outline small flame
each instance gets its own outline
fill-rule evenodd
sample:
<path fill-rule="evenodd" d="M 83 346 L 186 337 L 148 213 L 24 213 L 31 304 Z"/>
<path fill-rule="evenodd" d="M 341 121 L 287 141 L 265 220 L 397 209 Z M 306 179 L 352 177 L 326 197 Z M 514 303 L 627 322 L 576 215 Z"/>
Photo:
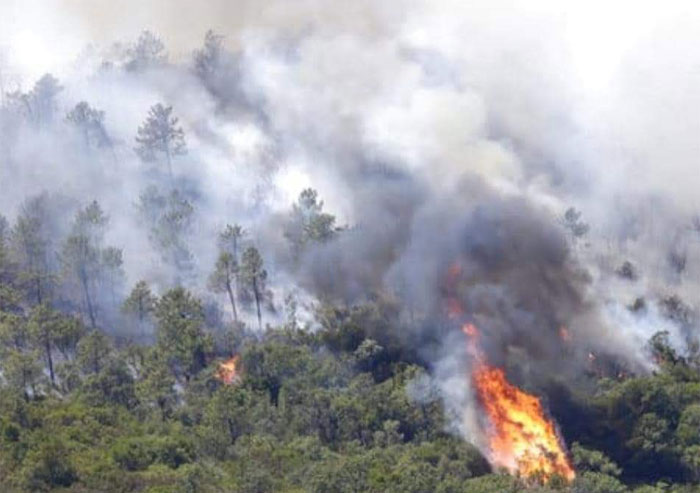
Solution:
<path fill-rule="evenodd" d="M 559 335 L 560 339 L 564 342 L 571 342 L 572 338 L 572 336 L 568 329 L 564 326 L 561 326 L 559 330 Z"/>
<path fill-rule="evenodd" d="M 472 369 L 472 379 L 476 388 L 476 392 L 488 420 L 488 433 L 489 461 L 496 466 L 505 468 L 510 472 L 525 477 L 540 475 L 545 480 L 556 474 L 572 481 L 576 475 L 568 459 L 552 421 L 546 417 L 539 399 L 517 388 L 508 381 L 503 370 L 489 365 L 478 344 L 479 331 L 473 324 L 465 324 L 461 330 L 468 336 L 470 353 L 474 356 L 474 365 Z"/>
<path fill-rule="evenodd" d="M 475 341 L 478 336 L 479 335 L 478 330 L 473 324 L 465 324 L 462 328 L 462 330 L 466 335 L 470 337 L 470 340 Z"/>
<path fill-rule="evenodd" d="M 236 355 L 220 363 L 217 369 L 215 377 L 220 380 L 223 384 L 229 385 L 233 383 L 239 376 L 238 369 L 239 356 Z"/>

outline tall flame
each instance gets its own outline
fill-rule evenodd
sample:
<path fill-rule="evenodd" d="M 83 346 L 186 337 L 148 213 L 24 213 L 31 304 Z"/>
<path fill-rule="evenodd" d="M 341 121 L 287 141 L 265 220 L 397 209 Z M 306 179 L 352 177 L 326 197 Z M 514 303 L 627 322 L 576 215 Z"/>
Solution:
<path fill-rule="evenodd" d="M 236 355 L 220 363 L 217 369 L 215 377 L 223 383 L 229 385 L 233 383 L 238 376 L 238 365 L 239 357 L 240 356 Z"/>
<path fill-rule="evenodd" d="M 574 479 L 575 473 L 565 452 L 552 421 L 546 417 L 539 399 L 519 389 L 508 381 L 503 370 L 489 365 L 478 343 L 479 331 L 473 324 L 465 324 L 462 329 L 469 339 L 469 348 L 474 360 L 471 377 L 479 400 L 485 412 L 488 422 L 488 426 L 486 431 L 489 449 L 488 458 L 492 464 L 524 477 L 531 477 L 539 475 L 546 480 L 556 474 L 570 481 Z"/>

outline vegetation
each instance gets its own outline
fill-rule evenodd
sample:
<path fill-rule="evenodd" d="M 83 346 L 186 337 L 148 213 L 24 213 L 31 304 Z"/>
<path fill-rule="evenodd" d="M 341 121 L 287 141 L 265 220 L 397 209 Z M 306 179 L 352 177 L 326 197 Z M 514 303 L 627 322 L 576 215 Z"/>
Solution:
<path fill-rule="evenodd" d="M 134 207 L 147 239 L 172 277 L 126 286 L 121 249 L 107 244 L 110 218 L 97 201 L 66 205 L 46 192 L 26 199 L 11 222 L 0 215 L 0 492 L 119 492 L 454 493 L 553 492 L 574 493 L 700 493 L 700 349 L 678 355 L 663 331 L 651 338 L 648 349 L 656 370 L 636 374 L 593 370 L 577 388 L 557 386 L 553 379 L 548 408 L 559 425 L 578 475 L 571 484 L 560 477 L 515 477 L 492 468 L 477 447 L 453 432 L 453 422 L 437 391 L 416 391 L 417 382 L 429 382 L 430 367 L 405 340 L 398 301 L 381 293 L 367 293 L 365 302 L 351 305 L 316 299 L 302 318 L 294 293 L 284 293 L 284 316 L 275 311 L 272 280 L 276 266 L 260 238 L 237 224 L 226 225 L 211 245 L 211 263 L 204 266 L 206 289 L 192 280 L 196 266 L 190 246 L 196 225 L 194 194 L 176 179 L 178 164 L 186 159 L 186 138 L 172 107 L 156 103 L 136 131 L 134 150 L 141 160 L 167 170 L 164 190 L 153 184 L 142 191 Z M 298 267 L 345 233 L 313 189 L 305 189 L 280 224 L 291 264 Z M 192 71 L 225 106 L 224 91 L 235 65 L 220 36 L 209 31 L 202 49 L 195 53 Z M 9 93 L 7 105 L 34 127 L 45 128 L 55 120 L 56 98 L 63 88 L 48 73 L 27 93 Z M 104 112 L 81 100 L 61 122 L 81 139 L 85 151 L 97 154 L 114 143 L 106 130 Z M 146 31 L 125 54 L 124 70 L 136 75 L 168 65 L 163 42 Z M 689 310 L 678 296 L 665 299 L 663 318 L 687 329 L 691 324 Z M 583 242 L 590 228 L 573 207 L 560 220 L 575 245 Z M 228 384 L 220 380 L 217 366 L 235 355 L 237 377 Z M 617 273 L 627 283 L 637 278 L 636 267 L 628 262 Z M 669 260 L 681 275 L 687 260 L 679 254 Z M 645 309 L 641 297 L 630 310 Z M 216 300 L 232 312 L 229 320 Z"/>
<path fill-rule="evenodd" d="M 700 367 L 696 359 L 677 356 L 661 333 L 649 345 L 660 365 L 655 375 L 598 380 L 596 393 L 567 394 L 568 410 L 555 409 L 579 476 L 570 486 L 557 477 L 543 485 L 534 478 L 519 479 L 493 470 L 475 447 L 447 431 L 448 422 L 438 397 L 413 399 L 411 387 L 427 370 L 409 354 L 391 349 L 395 344 L 383 329 L 394 308 L 382 302 L 342 309 L 325 304 L 317 309 L 322 325 L 316 332 L 290 324 L 251 333 L 240 322 L 226 328 L 240 359 L 240 377 L 229 386 L 216 379 L 216 366 L 228 352 L 207 322 L 202 302 L 189 290 L 177 286 L 156 299 L 146 283 L 139 281 L 122 307 L 129 314 L 124 323 L 142 324 L 151 319 L 155 325 L 156 343 L 148 347 L 116 339 L 81 322 L 86 314 L 70 315 L 37 301 L 30 289 L 17 305 L 6 307 L 0 314 L 2 388 L 0 394 L 0 481 L 3 491 L 50 491 L 421 492 L 496 492 L 513 491 L 610 493 L 615 492 L 695 492 L 700 478 Z M 11 281 L 3 286 L 20 300 L 24 277 L 8 256 L 2 270 L 12 272 Z M 253 283 L 253 274 L 245 274 L 243 283 Z M 253 263 L 244 252 L 242 264 Z"/>

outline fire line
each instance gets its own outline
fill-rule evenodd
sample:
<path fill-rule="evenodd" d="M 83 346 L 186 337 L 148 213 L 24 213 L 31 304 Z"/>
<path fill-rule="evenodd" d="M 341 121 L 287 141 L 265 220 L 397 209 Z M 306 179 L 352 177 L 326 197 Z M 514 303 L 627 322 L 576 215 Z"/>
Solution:
<path fill-rule="evenodd" d="M 539 399 L 519 389 L 508 381 L 503 370 L 489 365 L 478 344 L 479 332 L 473 324 L 465 324 L 461 330 L 468 336 L 469 349 L 474 358 L 471 378 L 474 384 L 479 401 L 488 419 L 487 435 L 489 451 L 488 458 L 493 465 L 507 469 L 511 473 L 526 477 L 540 476 L 545 480 L 558 475 L 570 481 L 574 479 L 575 472 L 567 456 L 552 420 L 547 418 Z"/>
<path fill-rule="evenodd" d="M 539 398 L 525 392 L 509 382 L 503 369 L 489 364 L 479 342 L 480 334 L 475 324 L 465 323 L 461 328 L 467 339 L 468 351 L 472 358 L 471 377 L 479 403 L 485 414 L 485 433 L 487 440 L 487 458 L 493 466 L 506 469 L 512 474 L 527 478 L 536 477 L 546 481 L 556 474 L 571 482 L 575 477 L 575 471 L 566 453 L 565 447 L 557 432 L 554 421 L 547 417 Z M 462 272 L 460 264 L 456 262 L 449 267 L 446 280 L 449 294 L 447 298 L 447 312 L 450 319 L 464 319 L 465 310 L 454 292 Z M 561 327 L 560 338 L 571 339 L 567 329 Z"/>

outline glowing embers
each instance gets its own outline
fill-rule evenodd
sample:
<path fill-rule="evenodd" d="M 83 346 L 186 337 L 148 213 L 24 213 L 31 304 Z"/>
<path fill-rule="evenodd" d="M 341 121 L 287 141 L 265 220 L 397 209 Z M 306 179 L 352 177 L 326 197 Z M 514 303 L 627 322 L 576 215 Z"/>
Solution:
<path fill-rule="evenodd" d="M 216 371 L 215 375 L 218 380 L 227 385 L 234 383 L 239 377 L 240 368 L 239 367 L 239 356 L 236 355 L 220 363 Z"/>
<path fill-rule="evenodd" d="M 538 398 L 519 389 L 508 381 L 503 370 L 489 365 L 479 345 L 479 331 L 473 324 L 465 324 L 461 329 L 468 338 L 469 350 L 473 357 L 471 376 L 479 402 L 483 409 L 487 423 L 485 431 L 488 447 L 488 458 L 492 465 L 505 468 L 510 472 L 525 477 L 541 477 L 544 481 L 555 474 L 572 481 L 576 475 L 571 465 L 551 419 L 547 418 Z"/>

